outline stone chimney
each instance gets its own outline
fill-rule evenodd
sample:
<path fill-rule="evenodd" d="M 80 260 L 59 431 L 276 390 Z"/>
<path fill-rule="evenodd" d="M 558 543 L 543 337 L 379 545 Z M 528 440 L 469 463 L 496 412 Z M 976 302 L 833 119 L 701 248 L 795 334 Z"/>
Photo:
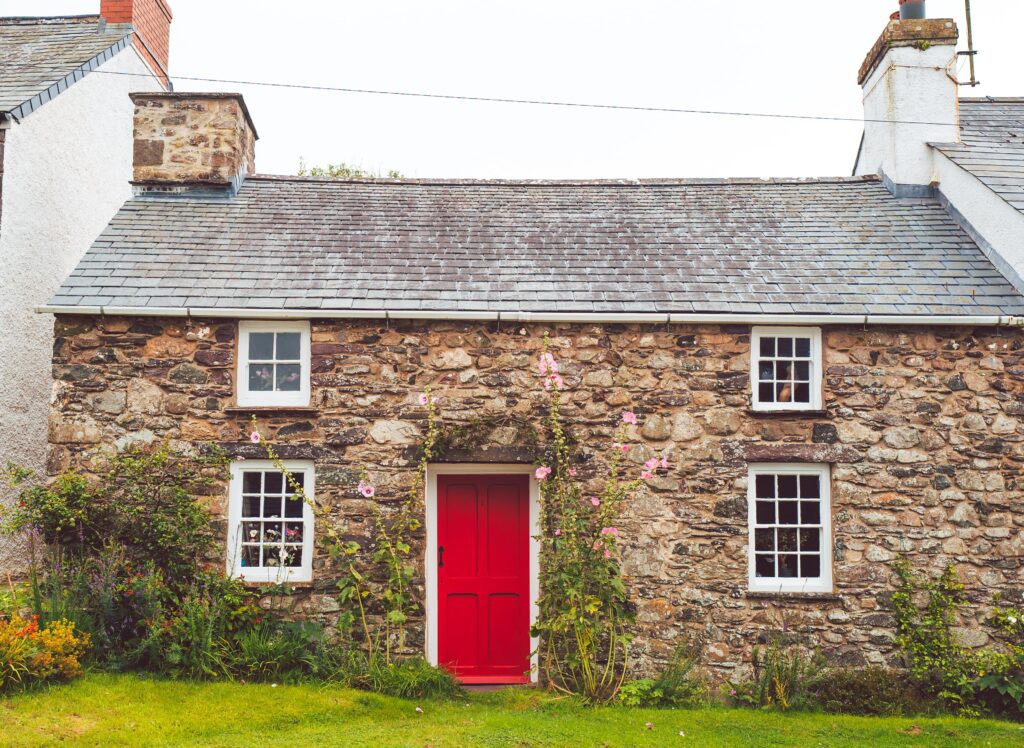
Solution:
<path fill-rule="evenodd" d="M 855 169 L 855 174 L 880 174 L 891 191 L 899 196 L 930 195 L 934 176 L 930 142 L 959 142 L 958 87 L 955 76 L 957 29 L 953 19 L 908 19 L 890 21 L 861 66 L 858 77 L 863 93 L 865 124 L 864 137 Z"/>
<path fill-rule="evenodd" d="M 100 0 L 100 16 L 109 24 L 131 24 L 136 33 L 133 37 L 133 43 L 139 53 L 169 88 L 168 76 L 170 28 L 172 20 L 172 13 L 166 0 Z"/>
<path fill-rule="evenodd" d="M 233 194 L 248 175 L 254 174 L 254 151 L 257 134 L 241 93 L 130 93 L 135 106 L 134 125 L 134 157 L 133 184 L 143 191 L 185 191 L 193 189 L 212 188 Z"/>

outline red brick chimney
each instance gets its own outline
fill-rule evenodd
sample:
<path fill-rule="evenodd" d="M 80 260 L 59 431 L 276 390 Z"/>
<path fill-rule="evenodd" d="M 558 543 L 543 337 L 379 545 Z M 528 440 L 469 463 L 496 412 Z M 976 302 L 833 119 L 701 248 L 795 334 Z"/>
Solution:
<path fill-rule="evenodd" d="M 170 27 L 172 20 L 172 13 L 166 0 L 100 0 L 100 16 L 111 24 L 131 24 L 137 34 L 132 39 L 139 53 L 150 65 L 166 85 L 169 56 Z"/>

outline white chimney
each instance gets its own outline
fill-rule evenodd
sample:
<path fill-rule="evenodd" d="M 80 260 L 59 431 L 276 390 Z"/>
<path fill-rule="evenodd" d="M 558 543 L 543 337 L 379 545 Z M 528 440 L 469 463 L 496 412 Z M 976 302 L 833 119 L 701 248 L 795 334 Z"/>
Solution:
<path fill-rule="evenodd" d="M 858 81 L 862 86 L 865 122 L 864 137 L 854 174 L 881 174 L 889 190 L 899 196 L 928 195 L 935 177 L 932 150 L 927 143 L 959 142 L 958 87 L 955 76 L 958 30 L 953 19 L 908 19 L 891 21 L 868 54 L 859 72 Z"/>

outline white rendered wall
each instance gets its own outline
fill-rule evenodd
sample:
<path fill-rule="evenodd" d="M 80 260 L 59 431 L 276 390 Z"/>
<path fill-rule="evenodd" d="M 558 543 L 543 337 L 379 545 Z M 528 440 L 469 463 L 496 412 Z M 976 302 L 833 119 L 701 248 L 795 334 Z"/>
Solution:
<path fill-rule="evenodd" d="M 990 257 L 999 270 L 1006 275 L 1006 268 L 1000 263 L 1005 263 L 1013 275 L 1010 279 L 1023 291 L 1019 284 L 1024 276 L 1024 214 L 1017 210 L 973 175 L 960 167 L 936 149 L 934 156 L 938 188 L 950 203 L 990 247 L 998 257 Z"/>
<path fill-rule="evenodd" d="M 163 89 L 133 48 L 127 47 L 91 74 L 7 129 L 0 223 L 0 465 L 10 460 L 43 472 L 47 449 L 47 421 L 52 389 L 51 367 L 53 316 L 33 313 L 35 305 L 44 305 L 117 210 L 131 196 L 133 105 L 128 95 L 131 91 Z M 24 561 L 24 550 L 0 535 L 0 573 Z M 10 500 L 9 491 L 0 483 L 0 500 Z M 143 73 L 147 76 L 108 74 L 100 71 Z"/>
<path fill-rule="evenodd" d="M 959 142 L 958 85 L 947 74 L 947 69 L 956 59 L 954 45 L 934 45 L 925 51 L 910 47 L 891 48 L 863 86 L 864 98 L 865 136 L 856 171 L 858 175 L 883 173 L 897 185 L 929 185 L 934 175 L 934 167 L 929 142 Z M 938 124 L 894 124 L 906 122 L 925 122 Z"/>

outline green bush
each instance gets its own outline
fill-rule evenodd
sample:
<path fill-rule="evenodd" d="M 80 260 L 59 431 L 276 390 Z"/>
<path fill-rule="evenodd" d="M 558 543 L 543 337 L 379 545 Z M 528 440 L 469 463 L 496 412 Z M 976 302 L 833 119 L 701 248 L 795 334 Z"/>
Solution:
<path fill-rule="evenodd" d="M 773 643 L 765 650 L 755 647 L 752 654 L 753 678 L 745 681 L 726 681 L 728 699 L 735 704 L 763 708 L 768 707 L 783 710 L 809 708 L 811 704 L 809 694 L 810 686 L 818 677 L 824 666 L 823 658 L 817 653 L 809 655 L 796 648 L 785 648 L 777 643 Z"/>
<path fill-rule="evenodd" d="M 321 627 L 311 623 L 283 622 L 264 620 L 252 627 L 242 631 L 235 636 L 232 657 L 232 669 L 235 674 L 246 679 L 261 680 L 280 680 L 297 679 L 317 672 L 317 656 L 321 649 L 317 644 L 322 635 Z"/>
<path fill-rule="evenodd" d="M 699 651 L 688 645 L 677 648 L 665 669 L 654 679 L 641 679 L 624 682 L 620 689 L 616 699 L 625 706 L 661 707 L 689 707 L 698 705 L 704 701 L 708 692 L 707 681 L 703 674 L 698 671 Z"/>
<path fill-rule="evenodd" d="M 808 705 L 817 710 L 833 713 L 860 715 L 893 716 L 917 714 L 927 709 L 929 702 L 908 672 L 877 666 L 861 667 L 829 667 L 809 683 L 807 690 Z"/>
<path fill-rule="evenodd" d="M 461 685 L 445 670 L 431 665 L 422 657 L 413 657 L 405 660 L 387 662 L 380 658 L 374 658 L 365 662 L 365 676 L 356 676 L 353 680 L 354 684 L 382 694 L 406 698 L 452 697 L 462 693 Z"/>

